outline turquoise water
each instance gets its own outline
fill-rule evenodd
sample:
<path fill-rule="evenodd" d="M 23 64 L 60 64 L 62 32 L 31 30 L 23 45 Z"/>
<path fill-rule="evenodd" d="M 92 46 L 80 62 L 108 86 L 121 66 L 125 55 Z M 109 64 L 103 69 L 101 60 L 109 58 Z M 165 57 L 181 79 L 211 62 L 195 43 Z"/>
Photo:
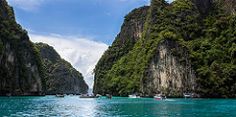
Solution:
<path fill-rule="evenodd" d="M 169 99 L 165 101 L 159 101 L 149 98 L 136 99 L 122 98 L 117 97 L 110 100 L 105 98 L 95 99 L 81 99 L 77 96 L 67 96 L 64 98 L 59 98 L 52 96 L 47 96 L 45 97 L 9 97 L 11 98 L 4 97 L 0 97 L 0 117 L 4 116 L 17 117 L 34 117 L 38 116 L 45 117 L 43 116 L 72 117 L 160 117 L 167 117 L 171 116 L 176 117 L 205 117 L 209 116 L 220 117 L 236 117 L 236 100 L 232 99 Z"/>

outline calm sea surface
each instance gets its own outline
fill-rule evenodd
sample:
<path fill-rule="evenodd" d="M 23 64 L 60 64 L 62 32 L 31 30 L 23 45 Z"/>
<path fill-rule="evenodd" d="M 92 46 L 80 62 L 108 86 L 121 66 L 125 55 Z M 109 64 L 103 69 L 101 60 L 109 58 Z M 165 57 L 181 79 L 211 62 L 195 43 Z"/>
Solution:
<path fill-rule="evenodd" d="M 177 117 L 206 117 L 204 116 L 213 117 L 236 117 L 236 99 L 169 99 L 165 101 L 159 101 L 149 98 L 134 99 L 115 97 L 112 99 L 101 98 L 97 99 L 81 99 L 77 96 L 67 96 L 63 98 L 58 98 L 54 96 L 47 96 L 45 97 L 0 97 L 0 117 L 4 116 L 17 117 L 35 117 L 39 116 L 44 117 L 44 116 L 69 117 L 170 117 L 168 116 Z"/>

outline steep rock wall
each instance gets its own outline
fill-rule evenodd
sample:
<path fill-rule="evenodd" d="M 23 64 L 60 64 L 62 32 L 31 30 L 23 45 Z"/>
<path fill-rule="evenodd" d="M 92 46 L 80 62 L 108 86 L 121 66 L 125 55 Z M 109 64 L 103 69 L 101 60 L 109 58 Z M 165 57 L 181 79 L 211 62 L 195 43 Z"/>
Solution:
<path fill-rule="evenodd" d="M 165 41 L 160 43 L 156 52 L 153 58 L 152 58 L 148 68 L 145 73 L 145 77 L 143 80 L 143 84 L 144 94 L 149 95 L 157 94 L 161 93 L 166 94 L 169 96 L 181 97 L 184 93 L 189 92 L 193 92 L 195 88 L 196 83 L 195 81 L 196 77 L 191 65 L 189 58 L 188 60 L 189 56 L 187 50 L 182 48 L 179 44 L 173 41 L 169 40 L 165 40 Z"/>
<path fill-rule="evenodd" d="M 135 42 L 129 49 L 124 49 L 118 52 L 121 53 L 126 52 L 120 56 L 116 54 L 115 59 L 106 60 L 102 57 L 103 63 L 108 63 L 110 65 L 98 63 L 96 68 L 107 68 L 102 70 L 95 69 L 95 82 L 99 82 L 99 84 L 95 83 L 95 88 L 99 88 L 99 91 L 95 90 L 94 92 L 104 94 L 108 93 L 113 95 L 126 96 L 133 93 L 138 93 L 146 96 L 151 96 L 162 92 L 169 96 L 183 96 L 182 92 L 193 92 L 199 94 L 198 96 L 205 97 L 236 97 L 236 70 L 235 27 L 236 16 L 234 15 L 235 8 L 235 4 L 233 0 L 176 0 L 170 4 L 163 0 L 152 0 L 147 12 L 143 30 L 142 37 Z M 105 57 L 112 55 L 114 53 L 104 53 Z M 116 50 L 112 45 L 107 51 Z"/>
<path fill-rule="evenodd" d="M 5 0 L 0 0 L 0 95 L 4 95 L 8 94 L 15 95 L 42 95 L 44 91 L 43 74 L 41 63 L 38 53 L 34 46 L 29 39 L 26 31 L 22 29 L 20 25 L 18 25 L 15 21 L 13 10 L 7 3 Z"/>
<path fill-rule="evenodd" d="M 95 71 L 95 76 L 93 92 L 96 93 L 104 94 L 105 92 L 104 78 L 108 70 L 110 70 L 113 64 L 118 61 L 121 57 L 127 54 L 133 47 L 136 42 L 141 38 L 144 27 L 145 21 L 147 17 L 147 13 L 149 8 L 148 6 L 145 6 L 137 9 L 135 9 L 131 12 L 125 17 L 125 20 L 121 28 L 121 32 L 118 34 L 115 40 L 111 46 L 109 48 L 103 55 L 97 64 L 94 71 Z"/>

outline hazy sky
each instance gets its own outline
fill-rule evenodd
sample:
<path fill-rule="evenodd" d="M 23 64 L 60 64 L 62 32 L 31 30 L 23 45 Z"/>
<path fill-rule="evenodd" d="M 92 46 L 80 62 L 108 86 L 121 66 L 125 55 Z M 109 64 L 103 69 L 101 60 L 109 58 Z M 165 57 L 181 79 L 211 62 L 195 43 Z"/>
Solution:
<path fill-rule="evenodd" d="M 47 43 L 55 48 L 61 56 L 63 58 L 72 63 L 72 65 L 82 73 L 86 81 L 89 85 L 91 89 L 93 82 L 93 76 L 92 72 L 97 62 L 103 53 L 114 40 L 114 39 L 120 30 L 125 15 L 129 13 L 132 9 L 140 7 L 149 4 L 150 0 L 7 0 L 14 8 L 17 21 L 28 31 L 32 41 L 35 42 L 43 42 Z"/>

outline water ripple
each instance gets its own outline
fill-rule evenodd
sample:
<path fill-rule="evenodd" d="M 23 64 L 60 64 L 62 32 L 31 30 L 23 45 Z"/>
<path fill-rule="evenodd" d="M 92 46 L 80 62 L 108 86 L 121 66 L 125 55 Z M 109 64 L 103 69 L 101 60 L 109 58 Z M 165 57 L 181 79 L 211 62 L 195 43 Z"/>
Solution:
<path fill-rule="evenodd" d="M 54 96 L 47 96 L 45 97 L 13 97 L 9 98 L 5 97 L 0 97 L 0 116 L 3 117 L 51 117 L 157 117 L 155 116 L 166 117 L 172 116 L 175 117 L 199 117 L 222 116 L 236 116 L 236 100 L 230 99 L 194 99 L 190 100 L 180 99 L 169 99 L 165 101 L 159 101 L 149 98 L 139 99 L 119 98 L 119 97 L 111 99 L 101 98 L 103 99 L 81 99 L 77 96 L 67 96 L 64 98 L 58 98 Z"/>

